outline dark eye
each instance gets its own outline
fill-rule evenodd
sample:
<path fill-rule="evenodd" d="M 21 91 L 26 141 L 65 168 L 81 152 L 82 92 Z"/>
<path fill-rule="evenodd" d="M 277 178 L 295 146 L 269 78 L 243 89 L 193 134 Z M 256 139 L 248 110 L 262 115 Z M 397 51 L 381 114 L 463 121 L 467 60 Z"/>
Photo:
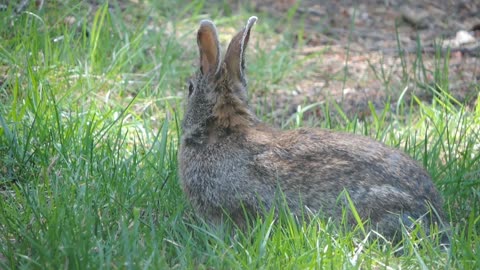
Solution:
<path fill-rule="evenodd" d="M 190 97 L 194 90 L 194 86 L 192 82 L 190 80 L 189 85 L 189 92 L 188 96 Z"/>

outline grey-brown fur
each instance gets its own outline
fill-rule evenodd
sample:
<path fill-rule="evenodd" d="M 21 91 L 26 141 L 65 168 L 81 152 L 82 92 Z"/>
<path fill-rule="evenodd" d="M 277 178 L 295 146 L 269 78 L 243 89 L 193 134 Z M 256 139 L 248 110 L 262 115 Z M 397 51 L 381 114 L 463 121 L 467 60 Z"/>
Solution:
<path fill-rule="evenodd" d="M 336 219 L 341 217 L 341 206 L 338 202 L 339 195 L 346 189 L 362 218 L 370 220 L 372 225 L 389 238 L 399 233 L 401 220 L 408 225 L 410 219 L 422 221 L 427 231 L 431 221 L 443 217 L 442 201 L 429 176 L 425 170 L 405 154 L 366 137 L 318 129 L 303 129 L 283 131 L 265 125 L 257 119 L 247 103 L 247 86 L 244 73 L 245 63 L 244 56 L 251 29 L 257 18 L 251 17 L 244 29 L 233 38 L 222 61 L 215 25 L 209 21 L 202 21 L 197 37 L 200 54 L 200 69 L 192 81 L 185 114 L 182 124 L 183 132 L 181 139 L 179 156 L 180 176 L 183 190 L 197 212 L 211 222 L 220 222 L 226 213 L 241 226 L 245 221 L 244 210 L 253 215 L 260 214 L 272 207 L 278 199 L 278 191 L 281 190 L 290 210 L 295 214 L 299 214 L 306 209 Z M 439 215 L 428 215 L 430 205 Z"/>

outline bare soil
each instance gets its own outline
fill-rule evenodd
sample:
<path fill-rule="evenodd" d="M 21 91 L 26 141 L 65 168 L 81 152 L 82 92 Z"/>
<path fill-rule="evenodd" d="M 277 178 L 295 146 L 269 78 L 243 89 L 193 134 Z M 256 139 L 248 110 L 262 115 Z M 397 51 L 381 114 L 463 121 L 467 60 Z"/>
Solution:
<path fill-rule="evenodd" d="M 447 0 L 431 0 L 409 1 L 381 0 L 361 1 L 343 0 L 339 1 L 291 0 L 253 1 L 254 10 L 284 19 L 289 12 L 295 11 L 292 21 L 293 27 L 304 27 L 303 35 L 296 40 L 304 42 L 300 47 L 296 41 L 291 43 L 298 57 L 306 56 L 321 52 L 321 59 L 314 57 L 305 62 L 303 73 L 305 77 L 291 88 L 278 90 L 272 98 L 277 109 L 293 113 L 297 110 L 298 105 L 331 101 L 336 101 L 347 115 L 368 116 L 371 112 L 368 104 L 371 102 L 377 110 L 382 110 L 386 101 L 389 100 L 393 111 L 400 96 L 408 102 L 414 94 L 422 100 L 430 102 L 437 91 L 443 91 L 438 86 L 438 73 L 444 78 L 448 71 L 448 92 L 457 100 L 472 109 L 477 101 L 480 77 L 480 2 L 476 0 L 451 1 Z M 462 30 L 474 40 L 462 40 L 457 37 L 457 33 Z M 275 30 L 282 33 L 286 25 L 279 25 Z M 256 103 L 266 97 L 254 97 Z M 314 113 L 321 117 L 322 111 L 318 109 Z"/>

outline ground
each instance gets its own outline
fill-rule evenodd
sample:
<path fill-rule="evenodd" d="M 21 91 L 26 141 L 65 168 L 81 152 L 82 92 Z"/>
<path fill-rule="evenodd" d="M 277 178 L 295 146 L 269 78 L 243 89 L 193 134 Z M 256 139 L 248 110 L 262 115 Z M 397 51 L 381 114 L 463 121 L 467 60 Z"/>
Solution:
<path fill-rule="evenodd" d="M 306 56 L 320 52 L 322 60 L 317 57 L 310 58 L 304 65 L 306 76 L 300 81 L 296 81 L 292 87 L 279 89 L 275 94 L 276 108 L 294 113 L 299 105 L 322 102 L 328 99 L 337 101 L 348 115 L 356 114 L 361 117 L 370 114 L 369 101 L 371 101 L 377 110 L 382 110 L 386 100 L 390 98 L 393 106 L 404 90 L 403 98 L 410 98 L 412 93 L 427 101 L 431 101 L 434 92 L 428 86 L 435 88 L 435 63 L 437 54 L 450 54 L 446 69 L 450 80 L 448 90 L 455 99 L 473 109 L 479 89 L 474 87 L 480 78 L 480 6 L 476 0 L 462 1 L 359 1 L 324 1 L 320 5 L 317 1 L 273 0 L 268 1 L 254 1 L 254 9 L 281 18 L 285 13 L 294 11 L 293 27 L 305 27 L 301 37 L 296 38 L 302 42 L 302 46 L 292 43 L 292 47 L 297 46 L 296 57 Z M 455 40 L 457 31 L 466 31 L 476 39 L 461 45 L 454 44 L 449 48 L 441 45 L 450 40 Z M 282 32 L 286 26 L 280 24 L 276 30 Z M 421 71 L 420 64 L 426 68 L 426 72 Z M 322 113 L 319 108 L 315 113 Z"/>

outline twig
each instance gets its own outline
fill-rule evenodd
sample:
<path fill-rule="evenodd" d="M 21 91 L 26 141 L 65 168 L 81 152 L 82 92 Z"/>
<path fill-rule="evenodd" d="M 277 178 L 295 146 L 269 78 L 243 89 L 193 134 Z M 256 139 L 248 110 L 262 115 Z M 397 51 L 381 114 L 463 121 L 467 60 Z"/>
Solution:
<path fill-rule="evenodd" d="M 16 13 L 20 13 L 24 11 L 28 6 L 29 2 L 29 0 L 22 0 L 22 1 L 17 7 L 15 10 Z"/>

